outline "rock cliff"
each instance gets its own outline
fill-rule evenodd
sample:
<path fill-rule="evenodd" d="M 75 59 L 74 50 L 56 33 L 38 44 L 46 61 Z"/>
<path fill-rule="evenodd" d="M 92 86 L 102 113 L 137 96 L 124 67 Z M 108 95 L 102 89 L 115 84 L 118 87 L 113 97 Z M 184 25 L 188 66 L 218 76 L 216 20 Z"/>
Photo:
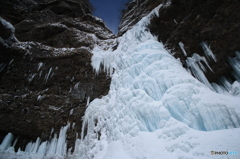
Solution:
<path fill-rule="evenodd" d="M 24 1 L 13 0 L 13 1 L 0 1 L 0 36 L 0 103 L 0 127 L 1 137 L 10 131 L 16 136 L 20 136 L 20 140 L 34 140 L 38 137 L 44 140 L 49 139 L 52 128 L 54 133 L 58 133 L 61 127 L 70 122 L 72 127 L 68 134 L 68 142 L 69 146 L 73 146 L 77 132 L 81 133 L 81 120 L 88 102 L 92 100 L 108 93 L 110 82 L 105 73 L 101 73 L 97 77 L 91 66 L 91 51 L 95 44 L 106 48 L 115 45 L 114 35 L 105 26 L 102 20 L 92 15 L 88 1 L 80 0 L 56 0 L 52 1 L 36 0 L 22 0 Z M 113 39 L 109 41 L 105 42 L 106 39 Z"/>
<path fill-rule="evenodd" d="M 167 48 L 175 52 L 174 56 L 180 59 L 184 67 L 189 68 L 189 60 L 195 52 L 202 57 L 206 58 L 211 69 L 207 69 L 205 75 L 210 82 L 214 82 L 222 84 L 222 80 L 219 80 L 226 77 L 229 81 L 234 80 L 239 77 L 234 77 L 231 73 L 233 70 L 229 62 L 229 58 L 236 57 L 235 53 L 240 50 L 239 40 L 240 32 L 239 28 L 240 26 L 239 20 L 240 14 L 237 9 L 240 7 L 240 2 L 236 1 L 220 0 L 221 1 L 210 0 L 198 1 L 172 0 L 171 5 L 160 10 L 159 17 L 154 17 L 149 25 L 149 27 L 152 33 L 158 36 L 158 40 L 163 42 Z M 216 56 L 212 58 L 207 55 L 207 51 L 210 51 Z M 186 55 L 182 52 L 184 48 Z"/>
<path fill-rule="evenodd" d="M 119 30 L 118 35 L 120 36 L 126 32 L 127 30 L 131 28 L 139 21 L 145 16 L 149 13 L 156 7 L 161 4 L 163 4 L 167 3 L 166 0 L 134 0 L 136 1 L 131 1 L 127 4 L 126 5 L 127 8 L 123 10 L 122 9 L 122 14 L 121 21 L 119 26 Z"/>

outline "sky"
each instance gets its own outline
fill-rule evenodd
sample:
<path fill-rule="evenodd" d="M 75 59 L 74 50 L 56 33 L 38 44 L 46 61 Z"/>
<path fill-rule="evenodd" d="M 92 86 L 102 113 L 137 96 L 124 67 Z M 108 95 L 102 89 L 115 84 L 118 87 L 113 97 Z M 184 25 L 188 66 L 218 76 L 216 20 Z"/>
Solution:
<path fill-rule="evenodd" d="M 118 32 L 118 26 L 120 21 L 121 11 L 125 6 L 124 4 L 130 0 L 90 0 L 91 3 L 95 9 L 94 8 L 93 14 L 98 17 L 104 20 L 105 23 L 108 28 L 115 34 Z"/>

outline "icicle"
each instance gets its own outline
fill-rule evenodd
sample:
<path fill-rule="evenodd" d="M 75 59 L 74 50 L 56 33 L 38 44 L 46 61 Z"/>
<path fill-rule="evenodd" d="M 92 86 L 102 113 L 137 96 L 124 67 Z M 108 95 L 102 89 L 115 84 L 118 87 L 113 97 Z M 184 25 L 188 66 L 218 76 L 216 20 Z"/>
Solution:
<path fill-rule="evenodd" d="M 187 54 L 184 48 L 184 44 L 181 42 L 179 42 L 179 46 L 181 49 L 184 55 L 187 56 Z"/>
<path fill-rule="evenodd" d="M 91 64 L 93 68 L 96 73 L 97 76 L 100 72 L 101 66 L 101 65 L 103 61 L 103 58 L 101 54 L 96 52 L 92 57 L 91 62 Z"/>
<path fill-rule="evenodd" d="M 174 19 L 175 24 L 178 25 L 178 21 L 177 23 L 176 19 Z"/>
<path fill-rule="evenodd" d="M 211 83 L 212 86 L 217 93 L 223 94 L 227 93 L 226 89 L 222 86 L 219 85 L 215 83 Z"/>
<path fill-rule="evenodd" d="M 3 140 L 0 146 L 0 150 L 5 151 L 3 150 L 7 150 L 10 146 L 11 148 L 11 144 L 14 137 L 12 133 L 8 133 Z"/>
<path fill-rule="evenodd" d="M 34 74 L 30 74 L 28 78 L 28 81 L 29 83 L 33 81 L 33 80 L 36 75 L 36 73 L 32 73 Z"/>
<path fill-rule="evenodd" d="M 75 121 L 72 125 L 72 129 L 76 128 L 75 127 L 75 123 L 76 125 Z"/>
<path fill-rule="evenodd" d="M 225 89 L 225 90 L 229 92 L 230 91 L 232 86 L 231 87 L 231 83 L 233 83 L 231 80 L 225 77 L 221 77 L 220 79 L 220 83 Z"/>
<path fill-rule="evenodd" d="M 80 84 L 80 82 L 78 82 L 74 85 L 74 89 L 78 89 Z"/>
<path fill-rule="evenodd" d="M 69 122 L 66 126 L 61 128 L 58 139 L 56 133 L 53 138 L 49 141 L 46 141 L 41 143 L 41 139 L 39 138 L 37 138 L 36 142 L 29 142 L 26 146 L 25 151 L 21 151 L 20 147 L 17 152 L 15 153 L 20 155 L 22 154 L 35 155 L 33 154 L 37 155 L 50 157 L 50 158 L 56 155 L 59 156 L 65 156 L 67 153 L 67 144 L 66 139 L 67 131 L 70 125 L 70 123 Z M 13 141 L 13 136 L 10 132 L 4 139 L 1 145 L 0 146 L 0 150 L 2 151 L 6 151 L 14 153 L 14 146 L 16 145 L 17 139 L 15 141 L 12 147 L 11 148 L 12 139 Z"/>
<path fill-rule="evenodd" d="M 40 62 L 39 64 L 38 62 L 38 67 L 37 71 L 39 71 L 44 64 L 45 63 Z"/>
<path fill-rule="evenodd" d="M 66 143 L 66 134 L 68 129 L 70 125 L 70 123 L 68 123 L 67 126 L 66 126 L 62 128 L 61 128 L 57 144 L 56 153 L 58 155 L 62 155 L 62 156 L 66 155 L 67 146 Z"/>
<path fill-rule="evenodd" d="M 44 143 L 43 141 L 39 147 L 38 152 L 37 150 L 37 154 L 44 156 L 46 154 L 47 148 L 47 143 L 48 143 L 46 140 Z"/>
<path fill-rule="evenodd" d="M 33 146 L 33 148 L 31 152 L 36 153 L 37 153 L 38 147 L 39 149 L 40 143 L 41 141 L 39 137 L 38 137 L 36 141 L 32 146 Z"/>
<path fill-rule="evenodd" d="M 52 68 L 50 68 L 49 71 L 45 76 L 44 82 L 47 83 L 47 82 L 52 70 Z"/>
<path fill-rule="evenodd" d="M 236 81 L 232 84 L 231 93 L 232 95 L 236 96 L 240 96 L 240 83 L 237 81 Z"/>
<path fill-rule="evenodd" d="M 30 142 L 26 145 L 25 149 L 25 153 L 26 152 L 30 154 L 32 151 L 32 149 L 31 151 L 33 143 L 31 142 Z"/>
<path fill-rule="evenodd" d="M 86 107 L 88 107 L 88 106 L 90 102 L 90 97 L 88 95 Z"/>
<path fill-rule="evenodd" d="M 0 63 L 0 72 L 4 71 L 3 70 L 7 65 L 8 64 Z"/>
<path fill-rule="evenodd" d="M 15 146 L 18 140 L 18 138 L 16 138 L 14 142 L 12 147 L 16 147 Z"/>
<path fill-rule="evenodd" d="M 155 15 L 155 16 L 159 17 L 159 9 L 154 9 Z"/>
<path fill-rule="evenodd" d="M 228 60 L 230 65 L 231 65 L 232 69 L 233 67 L 234 72 L 232 72 L 233 76 L 239 81 L 240 81 L 240 52 L 237 51 L 235 54 L 236 54 L 236 57 L 232 58 L 228 58 L 230 59 Z"/>
<path fill-rule="evenodd" d="M 203 42 L 199 45 L 201 45 L 203 50 L 205 54 L 209 61 L 210 59 L 210 58 L 214 60 L 216 62 L 217 61 L 215 56 L 211 50 L 210 47 L 208 47 L 206 42 Z"/>
<path fill-rule="evenodd" d="M 47 154 L 48 157 L 50 154 L 50 156 L 55 154 L 56 153 L 57 143 L 57 134 L 54 134 L 54 136 L 51 140 L 49 144 L 48 150 L 46 154 Z"/>
<path fill-rule="evenodd" d="M 73 110 L 75 109 L 71 109 L 69 113 L 70 117 L 73 113 Z"/>
<path fill-rule="evenodd" d="M 188 57 L 186 61 L 187 66 L 191 71 L 195 77 L 211 89 L 214 90 L 212 86 L 209 82 L 205 75 L 204 75 L 203 71 L 205 72 L 206 70 L 204 66 L 202 65 L 201 61 L 203 61 L 208 67 L 211 71 L 212 71 L 211 67 L 208 64 L 205 58 L 206 57 L 202 57 L 195 53 L 191 56 L 193 57 Z"/>

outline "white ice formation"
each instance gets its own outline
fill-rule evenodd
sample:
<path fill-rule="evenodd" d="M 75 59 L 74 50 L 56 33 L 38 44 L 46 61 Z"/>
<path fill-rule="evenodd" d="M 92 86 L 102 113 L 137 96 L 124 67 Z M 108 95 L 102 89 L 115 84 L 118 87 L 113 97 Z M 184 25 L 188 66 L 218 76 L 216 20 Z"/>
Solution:
<path fill-rule="evenodd" d="M 236 53 L 236 57 L 232 58 L 229 58 L 229 62 L 232 67 L 234 71 L 233 74 L 235 78 L 239 81 L 240 81 L 240 52 L 237 51 Z"/>
<path fill-rule="evenodd" d="M 184 44 L 181 42 L 179 42 L 179 46 L 185 57 L 186 55 L 187 57 L 187 54 L 184 48 Z"/>
<path fill-rule="evenodd" d="M 237 82 L 229 86 L 235 91 L 235 95 L 231 94 L 220 94 L 210 89 L 208 84 L 199 72 L 199 68 L 195 69 L 194 72 L 203 79 L 202 83 L 189 74 L 175 58 L 164 48 L 163 44 L 158 42 L 150 33 L 146 28 L 150 18 L 154 11 L 147 16 L 143 18 L 140 22 L 118 39 L 119 43 L 117 50 L 113 51 L 105 51 L 96 47 L 92 59 L 92 65 L 96 72 L 102 71 L 100 65 L 104 65 L 104 70 L 108 72 L 112 79 L 109 94 L 99 99 L 94 99 L 87 107 L 83 121 L 83 125 L 81 139 L 76 139 L 75 149 L 72 154 L 67 154 L 64 146 L 58 147 L 58 143 L 53 146 L 54 151 L 51 153 L 45 149 L 47 144 L 39 147 L 34 153 L 38 153 L 41 149 L 41 154 L 45 154 L 45 159 L 50 154 L 55 155 L 55 159 L 60 157 L 58 155 L 76 159 L 148 159 L 171 158 L 187 159 L 188 158 L 199 158 L 203 159 L 210 158 L 238 158 L 237 153 L 240 153 L 240 112 L 239 83 Z M 203 66 L 195 61 L 199 60 L 206 61 L 195 54 L 189 62 L 190 66 L 199 67 L 204 70 Z M 211 151 L 223 152 L 234 153 L 235 155 L 230 156 L 222 155 L 212 155 Z M 30 153 L 26 154 L 24 158 L 31 158 L 32 147 Z M 2 143 L 3 147 L 8 147 L 8 144 Z M 45 143 L 37 142 L 37 146 Z M 116 69 L 112 75 L 112 68 Z M 10 155 L 6 151 L 3 155 Z M 66 137 L 60 135 L 59 139 Z"/>
<path fill-rule="evenodd" d="M 207 44 L 206 42 L 202 42 L 201 45 L 205 54 L 205 55 L 208 59 L 208 60 L 212 59 L 216 62 L 217 61 L 215 56 L 208 45 Z"/>
<path fill-rule="evenodd" d="M 0 158 L 2 159 L 1 156 L 6 158 L 10 158 L 10 156 L 15 156 L 20 159 L 32 158 L 36 159 L 49 158 L 53 158 L 64 159 L 64 156 L 68 155 L 67 154 L 67 148 L 66 135 L 67 131 L 69 128 L 70 124 L 69 124 L 62 128 L 61 129 L 59 135 L 55 134 L 53 138 L 51 140 L 42 142 L 40 138 L 37 138 L 36 142 L 31 142 L 26 145 L 25 151 L 23 151 L 19 148 L 17 152 L 15 154 L 14 148 L 15 144 L 11 145 L 11 142 L 12 144 L 14 138 L 12 134 L 10 133 L 5 137 L 1 145 L 0 146 Z M 13 142 L 16 143 L 16 142 L 17 141 Z"/>

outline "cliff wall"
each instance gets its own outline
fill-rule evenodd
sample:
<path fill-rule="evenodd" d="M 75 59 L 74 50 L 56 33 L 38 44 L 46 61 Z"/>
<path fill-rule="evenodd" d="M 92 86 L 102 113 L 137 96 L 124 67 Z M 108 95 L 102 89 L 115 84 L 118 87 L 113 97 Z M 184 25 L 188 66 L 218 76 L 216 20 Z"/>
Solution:
<path fill-rule="evenodd" d="M 115 37 L 108 28 L 106 28 L 102 20 L 92 15 L 88 1 L 80 0 L 56 0 L 52 1 L 36 0 L 26 0 L 20 1 L 0 1 L 0 35 L 0 95 L 0 130 L 2 138 L 6 133 L 11 132 L 16 136 L 20 136 L 20 140 L 34 140 L 38 137 L 44 140 L 49 139 L 52 129 L 54 133 L 58 133 L 61 127 L 66 125 L 70 121 L 72 130 L 68 132 L 69 147 L 73 147 L 76 137 L 76 133 L 81 133 L 81 120 L 88 102 L 107 94 L 110 84 L 110 80 L 105 73 L 100 73 L 97 77 L 91 66 L 91 51 L 95 45 L 106 45 L 106 48 L 115 45 Z"/>

